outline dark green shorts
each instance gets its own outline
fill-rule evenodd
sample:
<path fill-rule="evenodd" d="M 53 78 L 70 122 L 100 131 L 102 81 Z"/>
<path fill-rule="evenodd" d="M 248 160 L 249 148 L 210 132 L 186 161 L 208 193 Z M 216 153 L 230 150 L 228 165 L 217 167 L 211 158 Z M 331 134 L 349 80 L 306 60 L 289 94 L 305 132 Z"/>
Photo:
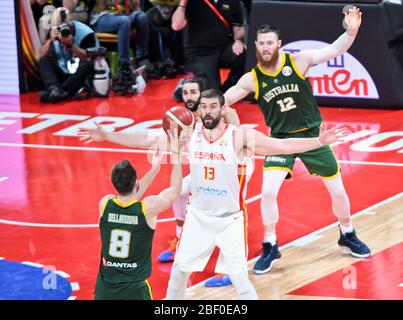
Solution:
<path fill-rule="evenodd" d="M 330 146 L 326 145 L 317 149 L 302 153 L 287 155 L 266 156 L 264 163 L 264 170 L 283 170 L 288 171 L 287 179 L 291 177 L 294 164 L 297 157 L 301 159 L 310 174 L 320 176 L 326 179 L 331 179 L 337 176 L 340 172 L 340 168 L 333 151 Z M 312 132 L 293 134 L 287 135 L 287 138 L 296 138 L 317 136 L 316 131 L 314 136 Z"/>
<path fill-rule="evenodd" d="M 104 282 L 100 276 L 98 276 L 95 289 L 94 296 L 94 300 L 153 300 L 151 288 L 148 281 L 143 281 L 128 283 L 130 282 L 115 284 L 108 284 Z"/>

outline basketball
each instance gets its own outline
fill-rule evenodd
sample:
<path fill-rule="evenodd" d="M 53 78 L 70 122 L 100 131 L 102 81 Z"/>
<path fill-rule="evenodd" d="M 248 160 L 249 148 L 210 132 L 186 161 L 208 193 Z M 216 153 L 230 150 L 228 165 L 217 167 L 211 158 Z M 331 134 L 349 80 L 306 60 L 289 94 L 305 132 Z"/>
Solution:
<path fill-rule="evenodd" d="M 189 131 L 193 130 L 195 126 L 195 117 L 193 113 L 185 107 L 176 106 L 169 109 L 165 114 L 163 118 L 162 126 L 166 134 L 168 129 L 172 131 L 173 129 L 178 128 L 178 136 L 182 130 Z"/>

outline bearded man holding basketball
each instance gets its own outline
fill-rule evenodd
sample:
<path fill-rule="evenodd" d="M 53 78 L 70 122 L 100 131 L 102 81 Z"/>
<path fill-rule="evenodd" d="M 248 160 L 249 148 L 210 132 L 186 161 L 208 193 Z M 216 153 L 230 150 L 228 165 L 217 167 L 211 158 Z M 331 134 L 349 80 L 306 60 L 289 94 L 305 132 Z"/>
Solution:
<path fill-rule="evenodd" d="M 190 213 L 191 221 L 186 223 L 181 240 L 172 270 L 167 293 L 167 299 L 184 299 L 187 281 L 192 271 L 203 271 L 216 245 L 220 248 L 220 254 L 216 268 L 216 272 L 228 273 L 240 299 L 257 299 L 257 293 L 248 279 L 247 268 L 247 242 L 245 236 L 245 204 L 243 198 L 243 189 L 245 184 L 246 158 L 247 150 L 262 154 L 266 154 L 303 152 L 338 141 L 344 135 L 343 131 L 337 128 L 321 133 L 318 138 L 296 139 L 278 139 L 270 138 L 255 130 L 247 128 L 241 128 L 224 123 L 226 109 L 222 92 L 212 89 L 203 92 L 200 107 L 201 120 L 192 134 L 189 149 L 191 193 L 190 204 L 186 210 Z M 214 190 L 218 190 L 219 185 L 223 186 L 220 195 L 226 197 L 220 201 L 208 197 L 216 195 L 205 191 L 209 184 L 214 184 Z M 183 124 L 190 118 L 186 115 L 175 114 Z"/>
<path fill-rule="evenodd" d="M 104 140 L 131 147 L 149 150 L 158 147 L 162 150 L 167 150 L 167 136 L 161 131 L 155 134 L 151 134 L 147 132 L 121 133 L 122 132 L 106 132 L 101 125 L 95 123 L 96 128 L 80 128 L 79 134 L 81 138 L 85 143 L 89 143 L 93 141 L 104 141 Z M 186 215 L 186 204 L 187 206 L 190 190 L 190 176 L 186 175 L 183 180 L 181 194 L 173 203 L 172 207 L 174 215 L 176 219 L 176 235 L 173 239 L 169 241 L 169 247 L 158 256 L 158 261 L 162 263 L 173 262 L 175 256 L 177 244 L 181 234 Z M 204 83 L 200 78 L 194 77 L 183 80 L 182 95 L 184 106 L 196 116 L 196 120 L 199 121 L 198 113 L 198 109 L 200 101 L 200 95 L 204 88 Z M 205 285 L 209 287 L 214 287 L 231 285 L 231 281 L 227 275 L 218 274 L 206 281 Z M 224 116 L 225 122 L 238 126 L 240 123 L 238 115 L 234 109 L 228 108 Z M 253 172 L 253 162 L 248 158 L 247 175 L 248 181 Z M 179 106 L 177 112 L 181 112 Z"/>
<path fill-rule="evenodd" d="M 223 117 L 226 111 L 223 94 L 217 90 L 211 89 L 202 92 L 200 106 L 201 122 L 197 123 L 188 146 L 188 155 L 190 167 L 190 186 L 191 194 L 187 208 L 187 216 L 171 272 L 167 293 L 167 299 L 185 299 L 186 284 L 192 272 L 199 272 L 204 270 L 216 245 L 220 250 L 215 272 L 228 274 L 235 288 L 239 299 L 258 299 L 257 294 L 248 277 L 247 261 L 246 218 L 246 209 L 243 190 L 245 183 L 246 160 L 247 151 L 260 154 L 288 154 L 304 152 L 338 141 L 344 135 L 344 131 L 336 127 L 328 131 L 321 131 L 318 138 L 307 138 L 277 139 L 266 136 L 262 133 L 253 129 L 235 126 L 224 122 Z"/>

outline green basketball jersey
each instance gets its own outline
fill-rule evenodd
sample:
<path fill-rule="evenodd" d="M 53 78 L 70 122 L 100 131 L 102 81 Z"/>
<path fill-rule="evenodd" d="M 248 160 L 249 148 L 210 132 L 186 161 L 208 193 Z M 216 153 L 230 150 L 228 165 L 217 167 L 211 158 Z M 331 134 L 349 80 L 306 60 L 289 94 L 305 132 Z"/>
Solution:
<path fill-rule="evenodd" d="M 264 115 L 266 124 L 271 127 L 272 136 L 281 138 L 287 136 L 288 133 L 300 132 L 311 128 L 315 128 L 320 126 L 322 119 L 320 112 L 313 94 L 312 88 L 308 79 L 301 75 L 295 65 L 291 55 L 282 53 L 282 65 L 278 71 L 274 74 L 270 74 L 259 65 L 255 66 L 252 70 L 252 75 L 254 76 L 256 89 L 255 96 L 259 106 Z"/>
<path fill-rule="evenodd" d="M 100 270 L 101 276 L 104 282 L 112 284 L 127 282 L 143 281 L 151 275 L 151 255 L 154 230 L 150 228 L 146 221 L 144 203 L 136 201 L 128 203 L 124 205 L 119 203 L 117 199 L 113 198 L 108 200 L 104 209 L 103 214 L 100 220 L 100 229 L 102 244 Z"/>

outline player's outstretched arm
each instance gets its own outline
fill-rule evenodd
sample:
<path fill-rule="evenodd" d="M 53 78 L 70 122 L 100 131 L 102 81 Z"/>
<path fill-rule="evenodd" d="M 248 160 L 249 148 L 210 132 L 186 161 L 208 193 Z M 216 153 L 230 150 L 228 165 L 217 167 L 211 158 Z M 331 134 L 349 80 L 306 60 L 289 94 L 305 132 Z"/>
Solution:
<path fill-rule="evenodd" d="M 342 141 L 342 139 L 347 133 L 347 129 L 337 126 L 327 131 L 321 130 L 319 137 L 315 138 L 300 138 L 278 139 L 269 137 L 256 130 L 248 128 L 242 128 L 243 132 L 243 139 L 244 147 L 246 147 L 253 152 L 257 154 L 266 155 L 287 154 L 300 153 L 316 149 L 322 146 L 330 144 L 338 141 Z"/>
<path fill-rule="evenodd" d="M 139 183 L 139 189 L 136 194 L 136 198 L 140 200 L 149 187 L 160 170 L 161 162 L 163 157 L 161 152 L 157 146 L 157 148 L 153 155 L 151 168 L 142 178 Z"/>
<path fill-rule="evenodd" d="M 255 92 L 255 84 L 253 76 L 251 72 L 249 72 L 245 74 L 238 80 L 237 84 L 228 89 L 224 94 L 225 100 L 225 105 L 228 107 L 237 102 L 245 97 L 251 92 Z"/>
<path fill-rule="evenodd" d="M 361 24 L 361 18 L 362 14 L 359 8 L 355 7 L 348 10 L 345 14 L 345 23 L 347 27 L 347 31 L 341 35 L 338 39 L 331 44 L 321 49 L 315 50 L 311 50 L 303 51 L 299 53 L 294 56 L 294 60 L 301 74 L 305 74 L 308 69 L 313 65 L 322 63 L 332 59 L 344 53 L 351 47 L 358 32 Z"/>
<path fill-rule="evenodd" d="M 79 128 L 78 135 L 81 141 L 83 141 L 86 145 L 94 141 L 107 141 L 122 145 L 136 148 L 147 149 L 154 147 L 158 145 L 161 150 L 166 150 L 167 141 L 166 136 L 163 132 L 156 134 L 152 134 L 145 132 L 122 133 L 120 132 L 109 132 L 105 130 L 102 126 L 95 122 L 95 128 Z"/>
<path fill-rule="evenodd" d="M 183 130 L 180 137 L 178 139 L 175 128 L 175 133 L 169 132 L 169 138 L 170 146 L 172 154 L 171 158 L 172 168 L 170 182 L 170 186 L 157 195 L 153 196 L 146 197 L 143 201 L 146 207 L 147 215 L 148 219 L 155 217 L 159 213 L 167 209 L 171 206 L 173 202 L 180 194 L 182 186 L 182 177 L 183 179 L 181 160 L 180 162 L 181 153 L 185 145 L 184 133 Z"/>
<path fill-rule="evenodd" d="M 229 124 L 235 125 L 236 126 L 240 126 L 240 120 L 236 110 L 228 106 L 226 106 L 226 111 L 224 115 L 224 121 Z"/>

